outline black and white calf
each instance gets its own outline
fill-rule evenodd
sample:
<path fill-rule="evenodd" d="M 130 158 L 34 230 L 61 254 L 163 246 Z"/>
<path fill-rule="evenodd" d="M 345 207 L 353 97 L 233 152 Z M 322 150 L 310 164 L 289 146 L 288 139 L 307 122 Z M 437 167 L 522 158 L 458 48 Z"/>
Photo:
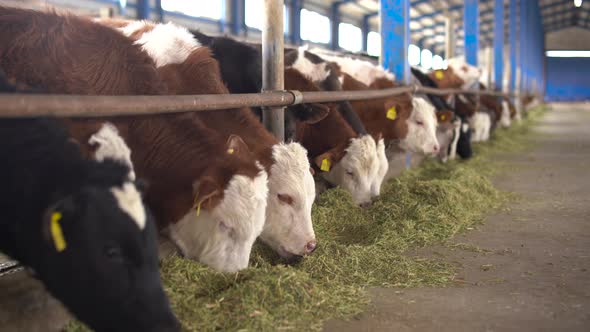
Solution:
<path fill-rule="evenodd" d="M 69 140 L 69 135 L 56 119 L 0 119 L 0 179 L 2 183 L 0 190 L 0 205 L 3 215 L 0 219 L 0 250 L 33 270 L 49 291 L 67 307 L 75 316 L 96 331 L 179 331 L 179 325 L 171 310 L 160 280 L 157 251 L 156 229 L 150 213 L 145 209 L 135 183 L 129 180 L 129 167 L 108 159 L 100 162 L 83 158 L 76 143 Z M 1 92 L 10 92 L 9 88 Z"/>

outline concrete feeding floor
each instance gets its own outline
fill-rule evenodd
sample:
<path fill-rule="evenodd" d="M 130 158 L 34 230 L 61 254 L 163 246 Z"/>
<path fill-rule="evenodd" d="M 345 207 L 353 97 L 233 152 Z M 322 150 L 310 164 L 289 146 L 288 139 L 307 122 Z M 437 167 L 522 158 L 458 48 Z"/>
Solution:
<path fill-rule="evenodd" d="M 366 312 L 349 321 L 333 320 L 325 324 L 324 331 L 590 331 L 590 105 L 556 104 L 535 129 L 536 146 L 532 151 L 522 154 L 505 154 L 499 158 L 512 169 L 493 180 L 500 189 L 517 193 L 520 198 L 509 204 L 507 208 L 486 218 L 485 224 L 452 240 L 481 248 L 479 252 L 445 246 L 430 247 L 416 251 L 416 255 L 432 257 L 457 264 L 458 272 L 455 283 L 447 288 L 387 289 L 370 289 L 372 304 Z"/>

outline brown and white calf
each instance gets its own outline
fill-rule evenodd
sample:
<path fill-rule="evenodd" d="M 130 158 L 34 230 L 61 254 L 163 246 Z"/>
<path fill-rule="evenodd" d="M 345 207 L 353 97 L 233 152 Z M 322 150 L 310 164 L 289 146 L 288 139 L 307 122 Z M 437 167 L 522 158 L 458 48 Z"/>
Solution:
<path fill-rule="evenodd" d="M 191 115 L 224 137 L 239 134 L 269 174 L 268 183 L 269 190 L 264 228 L 260 236 L 262 240 L 284 257 L 302 256 L 312 253 L 317 245 L 311 219 L 311 210 L 315 197 L 315 186 L 311 172 L 306 150 L 298 143 L 281 143 L 262 126 L 250 109 L 243 108 L 219 111 L 194 113 Z M 168 84 L 170 94 L 223 94 L 228 92 L 222 81 L 218 63 L 212 56 L 209 48 L 202 46 L 188 30 L 170 23 L 166 24 L 156 24 L 144 21 L 136 22 L 106 21 L 102 23 L 112 25 L 125 35 L 130 37 L 147 52 L 157 65 L 159 73 Z"/>
<path fill-rule="evenodd" d="M 239 137 L 223 137 L 208 129 L 189 115 L 156 115 L 146 116 L 67 120 L 70 131 L 88 154 L 99 159 L 109 155 L 134 165 L 137 176 L 146 179 L 149 183 L 146 199 L 162 227 L 189 229 L 177 245 L 184 249 L 184 254 L 222 271 L 235 271 L 246 267 L 253 242 L 263 228 L 267 194 L 267 174 L 259 166 Z M 162 81 L 151 58 L 128 38 L 111 29 L 86 19 L 73 16 L 6 8 L 0 8 L 0 64 L 9 77 L 52 93 L 99 95 L 162 94 L 167 92 L 166 82 Z"/>

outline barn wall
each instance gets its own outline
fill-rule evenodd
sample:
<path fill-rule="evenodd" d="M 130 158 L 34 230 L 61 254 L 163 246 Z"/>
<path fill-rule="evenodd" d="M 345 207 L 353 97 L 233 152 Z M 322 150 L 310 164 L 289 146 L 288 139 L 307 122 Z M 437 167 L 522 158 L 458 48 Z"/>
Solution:
<path fill-rule="evenodd" d="M 590 30 L 574 27 L 553 32 L 546 34 L 546 50 L 590 50 Z"/>
<path fill-rule="evenodd" d="M 547 58 L 547 80 L 546 101 L 571 101 L 590 100 L 590 58 Z"/>

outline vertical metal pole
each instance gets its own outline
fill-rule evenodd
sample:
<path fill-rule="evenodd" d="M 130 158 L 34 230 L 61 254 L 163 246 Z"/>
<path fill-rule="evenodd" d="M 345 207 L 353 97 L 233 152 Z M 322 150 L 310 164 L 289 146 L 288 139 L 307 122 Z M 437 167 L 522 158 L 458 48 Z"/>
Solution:
<path fill-rule="evenodd" d="M 519 37 L 520 53 L 520 63 L 520 90 L 524 93 L 529 92 L 526 85 L 527 75 L 527 69 L 528 40 L 526 36 L 526 28 L 527 24 L 526 20 L 527 12 L 526 4 L 526 0 L 520 0 L 520 10 L 519 15 L 520 21 L 519 25 L 520 29 Z"/>
<path fill-rule="evenodd" d="M 300 28 L 301 18 L 302 0 L 292 0 L 290 9 L 289 14 L 290 12 L 290 18 L 289 22 L 290 26 L 290 40 L 293 45 L 301 45 Z"/>
<path fill-rule="evenodd" d="M 265 0 L 265 13 L 264 22 L 262 30 L 262 60 L 263 66 L 262 70 L 263 84 L 262 91 L 284 90 L 284 56 L 283 7 L 284 0 Z M 280 141 L 284 141 L 284 107 L 263 108 L 263 122 L 266 128 Z"/>
<path fill-rule="evenodd" d="M 148 0 L 138 0 L 137 3 L 137 19 L 141 20 L 146 19 L 150 19 L 150 1 Z"/>
<path fill-rule="evenodd" d="M 478 66 L 479 37 L 479 0 L 464 0 L 464 40 L 466 62 L 474 66 Z"/>
<path fill-rule="evenodd" d="M 510 54 L 510 69 L 509 88 L 510 92 L 514 92 L 516 87 L 517 65 L 517 54 L 516 31 L 517 27 L 516 16 L 516 0 L 510 0 L 509 9 L 509 32 Z"/>
<path fill-rule="evenodd" d="M 342 2 L 334 2 L 331 6 L 331 50 L 339 50 L 339 25 L 341 20 L 340 17 L 340 13 L 339 9 Z"/>
<path fill-rule="evenodd" d="M 445 20 L 445 58 L 448 59 L 455 57 L 455 49 L 456 41 L 454 25 L 454 19 L 450 13 L 446 13 Z"/>
<path fill-rule="evenodd" d="M 368 48 L 368 35 L 370 31 L 370 22 L 369 22 L 371 15 L 365 15 L 364 14 L 361 28 L 362 34 L 362 51 L 367 52 Z"/>
<path fill-rule="evenodd" d="M 487 46 L 485 49 L 486 65 L 486 70 L 487 76 L 485 79 L 486 83 L 486 87 L 490 90 L 492 90 L 493 89 L 492 84 L 492 75 L 494 67 L 493 63 L 493 49 L 491 46 Z"/>
<path fill-rule="evenodd" d="M 242 30 L 245 25 L 245 0 L 231 0 L 230 2 L 231 20 L 230 27 L 232 35 L 241 36 Z"/>
<path fill-rule="evenodd" d="M 503 72 L 504 70 L 503 65 L 504 43 L 504 0 L 495 0 L 494 9 L 494 39 L 493 43 L 494 55 L 494 71 L 495 89 L 498 91 L 502 91 L 503 85 Z"/>
<path fill-rule="evenodd" d="M 394 73 L 397 80 L 409 84 L 410 80 L 410 69 L 408 61 L 408 49 L 410 38 L 410 0 L 380 0 L 380 16 L 381 22 L 380 27 L 382 44 L 380 61 L 382 66 Z"/>

